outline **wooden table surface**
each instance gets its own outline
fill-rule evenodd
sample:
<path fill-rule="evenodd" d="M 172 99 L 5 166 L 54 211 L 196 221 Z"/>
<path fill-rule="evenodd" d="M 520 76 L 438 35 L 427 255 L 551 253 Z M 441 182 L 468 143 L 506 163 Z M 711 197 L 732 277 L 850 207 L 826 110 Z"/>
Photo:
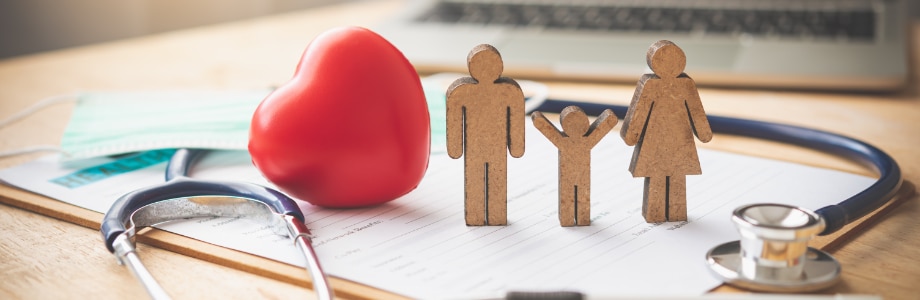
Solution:
<path fill-rule="evenodd" d="M 138 90 L 189 88 L 235 89 L 272 86 L 288 81 L 303 49 L 314 36 L 331 27 L 345 25 L 373 26 L 402 4 L 391 1 L 344 4 L 238 22 L 0 60 L 0 118 L 5 118 L 46 97 L 83 91 Z M 0 299 L 75 298 L 121 299 L 143 297 L 144 291 L 125 268 L 118 265 L 104 247 L 96 227 L 102 215 L 94 212 L 78 211 L 88 222 L 71 223 L 0 203 Z M 868 94 L 701 88 L 700 93 L 708 113 L 802 125 L 848 135 L 876 145 L 894 157 L 900 165 L 907 183 L 920 183 L 920 99 L 916 77 L 905 91 L 888 94 Z M 896 207 L 870 222 L 868 229 L 850 233 L 828 250 L 843 264 L 842 282 L 823 293 L 858 293 L 883 295 L 887 299 L 920 299 L 920 204 L 913 194 Z M 174 297 L 181 299 L 221 298 L 266 299 L 314 296 L 307 288 L 140 244 L 140 254 L 151 272 Z M 58 104 L 0 130 L 0 152 L 36 145 L 58 144 L 73 104 Z M 866 174 L 863 168 L 832 157 L 798 149 L 719 135 L 707 147 L 782 159 Z M 551 97 L 624 103 L 631 97 L 635 85 L 551 82 Z M 388 298 L 396 296 L 353 284 L 352 297 Z M 0 167 L 8 167 L 37 158 L 41 153 L 1 159 Z M 7 188 L 0 197 L 24 199 L 39 197 Z M 19 206 L 61 218 L 53 213 L 25 204 Z M 916 53 L 920 39 L 915 38 L 911 49 Z M 912 70 L 920 70 L 915 59 Z"/>

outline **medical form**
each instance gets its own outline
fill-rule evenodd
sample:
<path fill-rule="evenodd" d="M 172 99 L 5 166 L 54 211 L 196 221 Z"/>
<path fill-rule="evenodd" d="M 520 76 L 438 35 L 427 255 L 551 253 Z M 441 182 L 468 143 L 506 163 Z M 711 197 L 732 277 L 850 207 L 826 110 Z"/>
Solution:
<path fill-rule="evenodd" d="M 632 178 L 627 169 L 632 150 L 613 134 L 602 140 L 593 150 L 591 226 L 559 227 L 557 215 L 557 150 L 528 123 L 524 158 L 508 161 L 508 226 L 466 226 L 463 217 L 463 160 L 450 160 L 445 153 L 433 153 L 426 176 L 416 190 L 396 200 L 378 206 L 358 209 L 325 209 L 301 203 L 310 230 L 315 234 L 314 246 L 327 273 L 414 298 L 460 297 L 510 290 L 572 290 L 592 294 L 638 295 L 699 295 L 721 283 L 709 274 L 702 257 L 712 245 L 738 238 L 729 218 L 734 207 L 757 202 L 785 203 L 815 209 L 851 196 L 874 182 L 870 177 L 705 149 L 699 150 L 703 175 L 688 177 L 688 222 L 647 224 L 640 215 L 642 178 Z M 160 163 L 69 187 L 53 181 L 75 172 L 117 162 L 111 159 L 97 159 L 71 169 L 60 166 L 53 156 L 1 171 L 0 177 L 5 183 L 103 213 L 118 196 L 131 190 L 161 182 L 165 165 Z M 303 265 L 302 259 L 286 238 L 275 235 L 253 221 L 213 218 L 173 222 L 158 227 L 200 240 L 292 264 Z M 209 154 L 191 172 L 195 178 L 242 180 L 267 185 L 243 151 L 227 151 Z"/>

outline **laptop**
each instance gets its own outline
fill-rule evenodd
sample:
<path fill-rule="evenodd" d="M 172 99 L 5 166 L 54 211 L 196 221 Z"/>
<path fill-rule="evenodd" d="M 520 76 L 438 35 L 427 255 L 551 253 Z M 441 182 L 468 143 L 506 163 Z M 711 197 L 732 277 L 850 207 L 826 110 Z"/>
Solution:
<path fill-rule="evenodd" d="M 466 56 L 475 45 L 486 43 L 495 46 L 502 54 L 506 76 L 534 79 L 551 79 L 635 83 L 642 74 L 650 72 L 644 59 L 649 46 L 657 40 L 670 39 L 683 49 L 687 57 L 686 71 L 699 85 L 791 89 L 885 91 L 897 90 L 906 84 L 908 77 L 907 17 L 905 0 L 578 0 L 574 1 L 520 0 L 505 1 L 487 0 L 416 0 L 407 4 L 401 12 L 375 29 L 402 51 L 421 73 L 448 72 L 466 72 Z"/>

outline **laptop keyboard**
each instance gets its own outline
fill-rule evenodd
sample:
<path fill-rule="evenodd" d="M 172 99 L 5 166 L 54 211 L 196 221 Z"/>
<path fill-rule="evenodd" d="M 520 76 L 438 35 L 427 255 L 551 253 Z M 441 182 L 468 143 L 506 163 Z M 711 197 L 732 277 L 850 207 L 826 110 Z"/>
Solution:
<path fill-rule="evenodd" d="M 590 5 L 567 4 L 507 3 L 460 1 L 441 1 L 414 20 L 418 22 L 473 24 L 565 30 L 628 32 L 694 33 L 716 35 L 790 38 L 860 40 L 871 40 L 875 38 L 876 14 L 871 8 L 844 8 L 822 7 L 809 9 L 761 8 L 754 9 L 736 8 L 712 8 L 690 7 L 685 8 L 663 7 L 619 6 L 600 4 Z"/>

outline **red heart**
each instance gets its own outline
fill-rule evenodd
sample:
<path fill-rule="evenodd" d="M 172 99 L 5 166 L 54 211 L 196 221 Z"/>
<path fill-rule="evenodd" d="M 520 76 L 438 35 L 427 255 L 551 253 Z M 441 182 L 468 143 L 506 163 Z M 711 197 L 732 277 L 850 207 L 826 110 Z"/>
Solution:
<path fill-rule="evenodd" d="M 430 146 L 430 121 L 422 87 L 416 71 L 400 51 L 379 35 L 365 28 L 347 27 L 330 30 L 316 37 L 306 48 L 293 78 L 264 99 L 255 112 L 251 123 L 249 149 L 253 162 L 266 178 L 290 196 L 321 206 L 338 208 L 368 206 L 392 200 L 416 188 L 427 168 Z"/>

